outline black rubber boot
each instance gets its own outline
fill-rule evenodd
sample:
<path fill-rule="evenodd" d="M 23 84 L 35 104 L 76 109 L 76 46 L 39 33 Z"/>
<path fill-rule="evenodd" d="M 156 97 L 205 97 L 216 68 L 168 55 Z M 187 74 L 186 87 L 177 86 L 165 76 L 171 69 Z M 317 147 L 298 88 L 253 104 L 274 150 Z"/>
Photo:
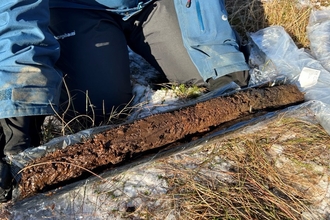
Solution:
<path fill-rule="evenodd" d="M 27 116 L 23 117 L 14 117 L 10 118 L 0 119 L 1 124 L 5 138 L 5 145 L 3 149 L 3 153 L 8 156 L 11 155 L 15 155 L 21 152 L 30 147 L 35 146 L 39 146 L 40 142 L 41 125 L 42 125 L 45 116 Z"/>
<path fill-rule="evenodd" d="M 43 123 L 45 116 L 26 116 L 24 117 L 14 117 L 10 118 L 0 119 L 0 180 L 0 203 L 5 202 L 11 199 L 12 189 L 15 182 L 13 178 L 12 171 L 13 173 L 12 167 L 1 159 L 6 156 L 15 155 L 21 152 L 30 147 L 36 146 L 40 146 L 41 134 L 41 127 Z"/>
<path fill-rule="evenodd" d="M 0 161 L 0 203 L 3 203 L 8 201 L 11 199 L 12 183 L 13 178 L 12 177 L 10 170 L 10 166 L 4 162 Z"/>
<path fill-rule="evenodd" d="M 3 130 L 5 137 L 5 142 L 6 142 L 3 150 L 4 154 L 8 156 L 11 155 L 15 155 L 23 151 L 30 146 L 31 139 L 29 135 L 30 119 L 30 117 L 15 117 L 11 118 L 5 118 L 0 120 Z"/>

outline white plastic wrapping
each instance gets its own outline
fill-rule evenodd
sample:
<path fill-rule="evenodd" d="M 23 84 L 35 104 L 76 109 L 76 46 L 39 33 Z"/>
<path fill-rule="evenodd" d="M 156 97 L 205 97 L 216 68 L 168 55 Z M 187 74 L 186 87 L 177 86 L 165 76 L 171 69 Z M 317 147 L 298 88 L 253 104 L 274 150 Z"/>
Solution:
<path fill-rule="evenodd" d="M 310 48 L 312 53 L 316 58 L 316 59 L 320 61 L 324 68 L 330 71 L 330 10 L 314 10 L 316 11 L 312 11 L 310 16 L 309 23 L 307 27 L 307 31 L 308 37 L 310 41 Z"/>
<path fill-rule="evenodd" d="M 320 62 L 302 49 L 298 48 L 283 27 L 279 26 L 272 26 L 250 34 L 250 37 L 259 50 L 261 50 L 261 56 L 265 56 L 264 61 L 271 64 L 265 65 L 265 72 L 263 69 L 259 70 L 259 74 L 263 74 L 265 79 L 275 77 L 287 77 L 289 83 L 296 84 L 302 92 L 304 92 L 306 101 L 314 100 L 323 102 L 323 107 L 318 109 L 315 113 L 321 121 L 320 122 L 330 135 L 330 124 L 329 119 L 325 120 L 329 113 L 330 97 L 330 73 L 322 66 Z M 314 75 L 306 70 L 311 70 L 318 73 L 318 75 Z M 307 84 L 313 81 L 315 83 Z"/>

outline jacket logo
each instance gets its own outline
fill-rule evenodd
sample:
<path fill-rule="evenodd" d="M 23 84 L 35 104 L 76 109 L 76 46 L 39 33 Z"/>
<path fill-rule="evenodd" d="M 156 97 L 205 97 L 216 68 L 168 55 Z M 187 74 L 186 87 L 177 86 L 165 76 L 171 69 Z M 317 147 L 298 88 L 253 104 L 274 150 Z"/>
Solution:
<path fill-rule="evenodd" d="M 57 36 L 55 36 L 55 38 L 56 40 L 63 39 L 68 37 L 75 36 L 76 32 L 75 34 L 75 31 L 73 31 L 69 33 L 65 33 L 61 35 Z"/>

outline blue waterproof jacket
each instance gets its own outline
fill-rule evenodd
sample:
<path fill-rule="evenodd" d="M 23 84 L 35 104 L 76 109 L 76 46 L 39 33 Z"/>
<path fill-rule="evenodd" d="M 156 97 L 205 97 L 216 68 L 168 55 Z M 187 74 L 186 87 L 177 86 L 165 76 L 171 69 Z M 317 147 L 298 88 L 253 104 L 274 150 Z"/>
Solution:
<path fill-rule="evenodd" d="M 204 81 L 211 78 L 215 79 L 233 72 L 237 72 L 249 69 L 243 53 L 239 51 L 239 44 L 237 41 L 237 36 L 228 21 L 227 11 L 225 7 L 224 0 L 191 0 L 191 5 L 187 8 L 187 0 L 174 0 L 176 10 L 185 48 L 186 48 L 190 57 L 198 70 Z"/>
<path fill-rule="evenodd" d="M 135 14 L 139 12 L 148 4 L 156 0 L 50 0 L 50 7 L 53 8 L 59 7 L 60 8 L 80 8 L 84 9 L 105 10 L 110 11 L 116 13 L 117 13 L 123 16 L 123 20 L 127 20 L 128 19 Z"/>
<path fill-rule="evenodd" d="M 62 77 L 60 73 L 54 69 L 54 65 L 59 56 L 59 45 L 52 35 L 48 32 L 49 10 L 48 0 L 1 0 L 0 3 L 0 118 L 5 118 L 18 116 L 41 115 L 48 115 L 54 113 L 58 106 Z"/>

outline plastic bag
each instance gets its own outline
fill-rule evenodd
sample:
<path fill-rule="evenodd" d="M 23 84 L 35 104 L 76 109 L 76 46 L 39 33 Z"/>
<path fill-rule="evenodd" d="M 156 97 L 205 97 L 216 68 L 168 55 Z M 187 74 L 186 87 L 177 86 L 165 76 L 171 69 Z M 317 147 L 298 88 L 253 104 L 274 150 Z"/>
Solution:
<path fill-rule="evenodd" d="M 296 84 L 301 91 L 305 93 L 305 101 L 314 100 L 323 102 L 324 107 L 315 113 L 319 119 L 324 119 L 324 115 L 329 115 L 330 97 L 330 73 L 322 66 L 320 62 L 302 49 L 298 49 L 298 48 L 282 26 L 272 26 L 250 34 L 250 37 L 254 44 L 261 52 L 265 56 L 264 60 L 275 66 L 265 71 L 259 70 L 265 79 L 275 77 L 285 77 L 288 79 L 289 83 Z M 330 120 L 322 120 L 320 122 L 324 128 L 330 134 Z M 317 72 L 318 76 L 309 75 L 307 70 L 311 70 Z M 307 75 L 303 82 L 301 79 L 303 74 Z M 308 84 L 311 81 L 315 81 L 314 83 L 305 85 L 306 80 Z"/>
<path fill-rule="evenodd" d="M 329 63 L 330 57 L 330 10 L 318 10 L 316 11 L 312 11 L 310 16 L 309 23 L 307 27 L 307 31 L 308 37 L 310 41 L 310 47 L 312 55 L 316 57 L 316 59 L 320 61 L 324 68 L 330 71 L 330 61 Z"/>

